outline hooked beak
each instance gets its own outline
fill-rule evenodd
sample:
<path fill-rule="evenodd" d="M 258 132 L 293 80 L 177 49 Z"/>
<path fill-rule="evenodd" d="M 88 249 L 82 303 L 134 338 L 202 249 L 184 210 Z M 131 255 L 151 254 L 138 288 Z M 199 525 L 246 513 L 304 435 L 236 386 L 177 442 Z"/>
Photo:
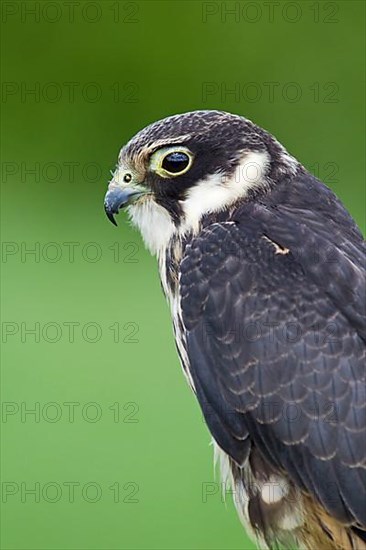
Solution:
<path fill-rule="evenodd" d="M 106 193 L 104 202 L 104 206 L 106 214 L 108 218 L 113 224 L 117 226 L 117 224 L 113 216 L 118 213 L 120 209 L 136 201 L 144 192 L 131 187 L 127 187 L 123 188 L 119 187 L 113 187 Z"/>

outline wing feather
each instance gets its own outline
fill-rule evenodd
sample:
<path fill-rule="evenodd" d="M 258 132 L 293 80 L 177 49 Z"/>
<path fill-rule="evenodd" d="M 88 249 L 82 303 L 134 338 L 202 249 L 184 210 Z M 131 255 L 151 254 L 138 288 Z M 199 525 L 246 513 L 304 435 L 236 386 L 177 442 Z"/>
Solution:
<path fill-rule="evenodd" d="M 183 322 L 187 333 L 187 346 L 191 372 L 202 408 L 211 431 L 218 444 L 240 465 L 248 457 L 249 438 L 274 466 L 286 471 L 297 485 L 313 494 L 333 516 L 341 521 L 366 526 L 365 483 L 366 450 L 365 427 L 365 324 L 364 277 L 360 244 L 352 242 L 356 234 L 351 231 L 340 247 L 320 233 L 313 232 L 308 220 L 302 221 L 285 209 L 274 209 L 263 203 L 253 203 L 242 207 L 230 221 L 209 225 L 187 246 L 181 266 L 180 287 Z M 323 250 L 325 245 L 334 262 L 311 261 L 313 250 Z"/>

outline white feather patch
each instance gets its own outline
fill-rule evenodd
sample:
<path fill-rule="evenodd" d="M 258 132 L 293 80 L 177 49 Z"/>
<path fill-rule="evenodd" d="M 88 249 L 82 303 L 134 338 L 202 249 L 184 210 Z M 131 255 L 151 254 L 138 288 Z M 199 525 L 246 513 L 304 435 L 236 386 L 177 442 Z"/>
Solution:
<path fill-rule="evenodd" d="M 165 250 L 177 229 L 173 223 L 171 218 L 166 209 L 159 205 L 153 200 L 147 197 L 138 203 L 128 207 L 129 214 L 133 225 L 137 226 L 140 231 L 146 246 L 151 253 L 160 256 Z"/>
<path fill-rule="evenodd" d="M 185 216 L 184 230 L 197 230 L 200 221 L 205 214 L 222 210 L 232 204 L 239 199 L 245 197 L 250 189 L 263 185 L 265 181 L 265 176 L 269 163 L 269 156 L 267 152 L 246 152 L 234 173 L 229 179 L 224 174 L 216 173 L 211 175 L 206 179 L 199 182 L 189 190 L 186 200 L 182 201 L 182 205 Z"/>
<path fill-rule="evenodd" d="M 270 479 L 262 485 L 261 490 L 261 499 L 267 504 L 273 504 L 278 502 L 284 498 L 288 494 L 289 490 L 289 486 L 287 482 L 284 478 L 275 476 L 270 476 Z"/>

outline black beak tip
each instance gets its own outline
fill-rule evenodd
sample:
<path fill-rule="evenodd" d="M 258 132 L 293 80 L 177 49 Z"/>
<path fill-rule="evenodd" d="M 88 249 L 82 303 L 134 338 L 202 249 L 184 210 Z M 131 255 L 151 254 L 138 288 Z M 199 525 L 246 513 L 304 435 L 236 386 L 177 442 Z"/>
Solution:
<path fill-rule="evenodd" d="M 114 226 L 118 226 L 118 225 L 115 219 L 113 214 L 111 213 L 107 213 L 107 216 L 110 221 Z"/>
<path fill-rule="evenodd" d="M 141 192 L 133 188 L 126 188 L 122 189 L 117 187 L 118 188 L 113 188 L 108 191 L 105 197 L 104 204 L 104 208 L 107 216 L 110 221 L 116 226 L 117 224 L 114 218 L 114 215 L 119 213 L 120 209 L 135 201 L 134 200 L 142 194 Z"/>
<path fill-rule="evenodd" d="M 107 217 L 112 224 L 116 226 L 118 225 L 114 217 L 114 215 L 115 213 L 107 203 L 104 203 L 104 207 Z"/>

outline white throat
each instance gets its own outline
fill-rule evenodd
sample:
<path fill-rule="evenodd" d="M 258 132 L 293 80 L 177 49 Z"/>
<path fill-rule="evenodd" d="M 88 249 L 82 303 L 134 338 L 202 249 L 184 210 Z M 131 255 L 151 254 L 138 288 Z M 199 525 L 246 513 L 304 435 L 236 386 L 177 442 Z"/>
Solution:
<path fill-rule="evenodd" d="M 158 204 L 152 198 L 144 198 L 141 202 L 128 207 L 128 212 L 132 222 L 140 231 L 146 247 L 151 253 L 159 257 L 164 253 L 173 236 L 178 230 L 174 224 L 167 210 Z"/>

